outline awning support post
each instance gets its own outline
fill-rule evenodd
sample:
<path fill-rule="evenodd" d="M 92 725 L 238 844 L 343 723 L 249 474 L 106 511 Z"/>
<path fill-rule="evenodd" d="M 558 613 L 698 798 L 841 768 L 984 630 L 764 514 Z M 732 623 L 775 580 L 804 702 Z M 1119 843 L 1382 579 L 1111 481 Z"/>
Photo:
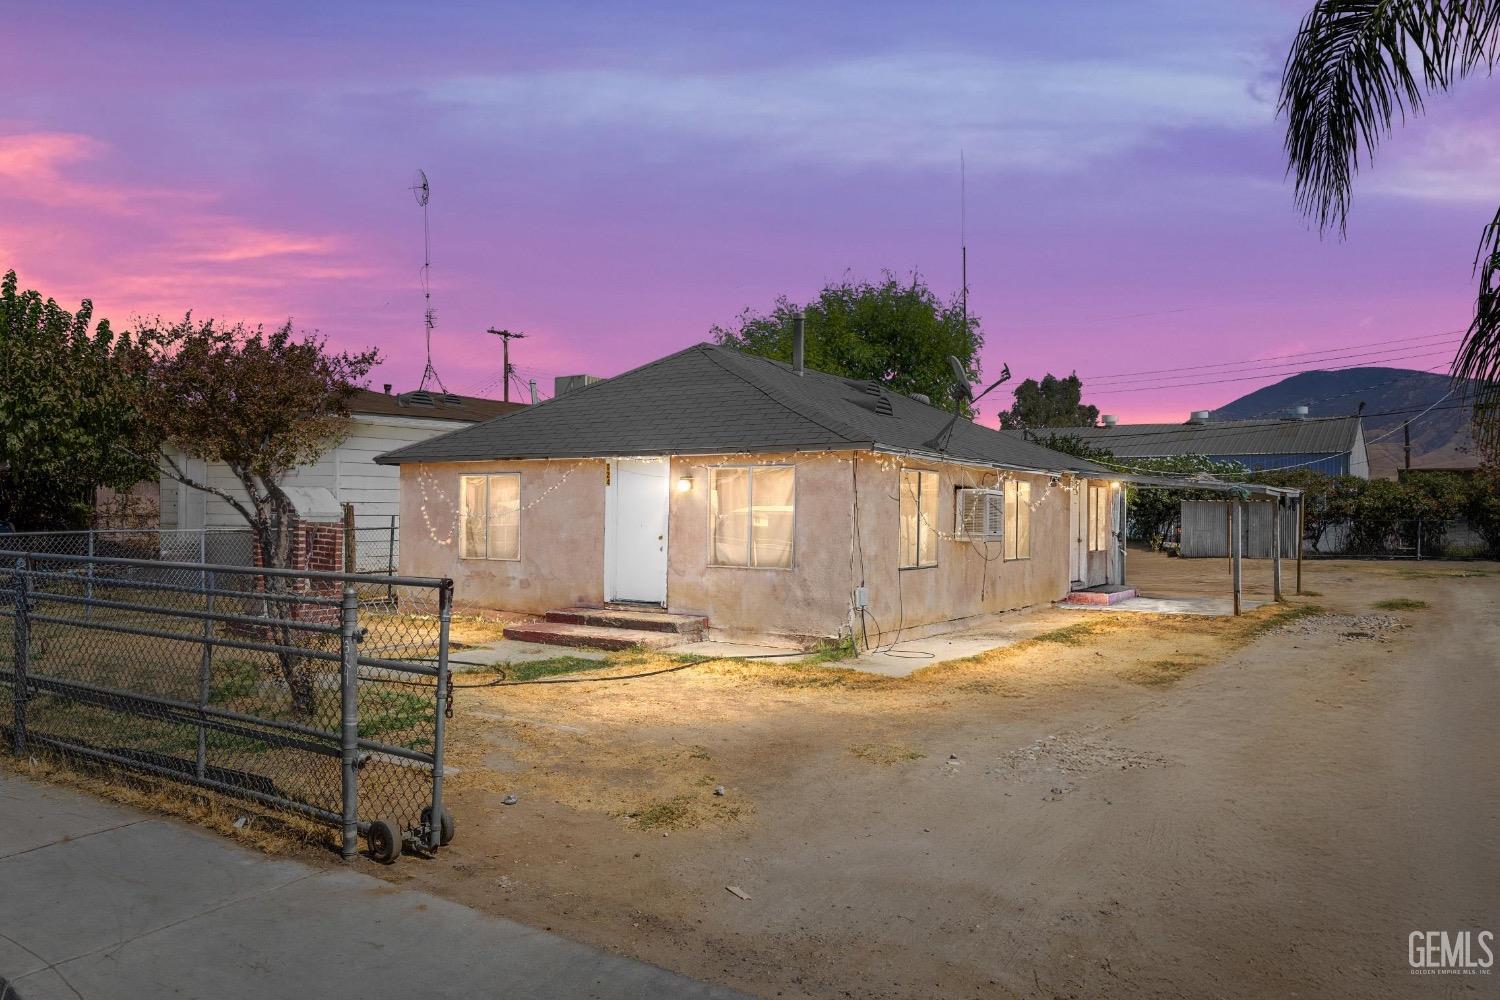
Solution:
<path fill-rule="evenodd" d="M 1283 535 L 1283 527 L 1282 522 L 1283 512 L 1282 499 L 1278 496 L 1274 498 L 1272 535 L 1273 555 L 1273 592 L 1274 600 L 1279 603 L 1284 601 L 1283 590 L 1282 557 Z"/>
<path fill-rule="evenodd" d="M 1242 571 L 1242 528 L 1244 521 L 1243 501 L 1230 500 L 1231 538 L 1231 568 L 1233 599 L 1233 614 L 1238 617 L 1241 613 Z"/>

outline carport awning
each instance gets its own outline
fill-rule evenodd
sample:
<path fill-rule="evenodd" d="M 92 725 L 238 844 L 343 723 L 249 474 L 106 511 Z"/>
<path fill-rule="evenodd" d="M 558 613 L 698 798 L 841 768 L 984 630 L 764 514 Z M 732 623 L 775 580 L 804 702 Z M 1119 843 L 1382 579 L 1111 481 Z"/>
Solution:
<path fill-rule="evenodd" d="M 1202 480 L 1150 475 L 1122 474 L 1115 478 L 1130 485 L 1160 488 L 1202 490 L 1246 497 L 1255 496 L 1270 499 L 1280 497 L 1298 497 L 1303 493 L 1299 489 L 1287 487 L 1276 487 L 1255 483 L 1237 483 L 1218 480 Z"/>

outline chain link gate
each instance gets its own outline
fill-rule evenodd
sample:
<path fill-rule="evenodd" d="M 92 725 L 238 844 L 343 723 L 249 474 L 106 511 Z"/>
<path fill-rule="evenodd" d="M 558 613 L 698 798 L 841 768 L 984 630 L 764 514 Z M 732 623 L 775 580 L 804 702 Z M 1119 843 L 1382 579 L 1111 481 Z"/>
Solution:
<path fill-rule="evenodd" d="M 0 714 L 0 731 L 18 755 L 35 746 L 92 763 L 178 781 L 312 818 L 341 829 L 343 856 L 353 856 L 363 835 L 378 860 L 393 861 L 407 843 L 433 851 L 453 838 L 453 821 L 443 805 L 443 757 L 449 686 L 448 644 L 453 590 L 450 580 L 292 570 L 52 553 L 0 551 L 0 705 L 8 700 L 12 711 Z"/>

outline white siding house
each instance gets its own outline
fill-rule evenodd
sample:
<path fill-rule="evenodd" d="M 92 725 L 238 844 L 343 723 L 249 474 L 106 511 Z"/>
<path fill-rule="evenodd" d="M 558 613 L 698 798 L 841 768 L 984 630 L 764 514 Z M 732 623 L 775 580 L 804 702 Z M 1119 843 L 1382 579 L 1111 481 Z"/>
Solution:
<path fill-rule="evenodd" d="M 354 504 L 357 528 L 387 527 L 400 511 L 400 482 L 399 467 L 374 463 L 375 456 L 518 409 L 522 404 L 466 397 L 405 393 L 400 396 L 363 390 L 350 405 L 354 425 L 349 437 L 314 463 L 297 469 L 285 481 L 286 486 L 327 488 L 341 504 Z M 164 529 L 243 528 L 246 522 L 225 500 L 161 476 L 160 528 Z M 245 494 L 227 466 L 178 457 L 188 475 L 240 498 Z"/>

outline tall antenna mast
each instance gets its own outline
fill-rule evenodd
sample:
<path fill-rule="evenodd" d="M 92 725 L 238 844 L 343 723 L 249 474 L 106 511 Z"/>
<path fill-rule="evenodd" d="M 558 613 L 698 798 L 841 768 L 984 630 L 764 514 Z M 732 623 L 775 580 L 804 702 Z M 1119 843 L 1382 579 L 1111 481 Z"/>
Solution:
<path fill-rule="evenodd" d="M 424 244 L 424 263 L 420 273 L 425 302 L 424 319 L 426 350 L 426 363 L 418 390 L 427 390 L 429 379 L 445 395 L 448 391 L 434 367 L 432 360 L 432 332 L 435 325 L 435 313 L 431 303 L 430 280 L 430 230 L 428 214 L 428 206 L 430 198 L 430 185 L 425 171 L 418 169 L 410 188 L 422 209 Z"/>
<path fill-rule="evenodd" d="M 969 288 L 967 280 L 966 208 L 966 167 L 964 153 L 961 147 L 960 155 L 961 167 L 960 228 L 961 232 L 961 308 L 965 334 L 968 330 L 968 322 L 967 299 Z"/>

